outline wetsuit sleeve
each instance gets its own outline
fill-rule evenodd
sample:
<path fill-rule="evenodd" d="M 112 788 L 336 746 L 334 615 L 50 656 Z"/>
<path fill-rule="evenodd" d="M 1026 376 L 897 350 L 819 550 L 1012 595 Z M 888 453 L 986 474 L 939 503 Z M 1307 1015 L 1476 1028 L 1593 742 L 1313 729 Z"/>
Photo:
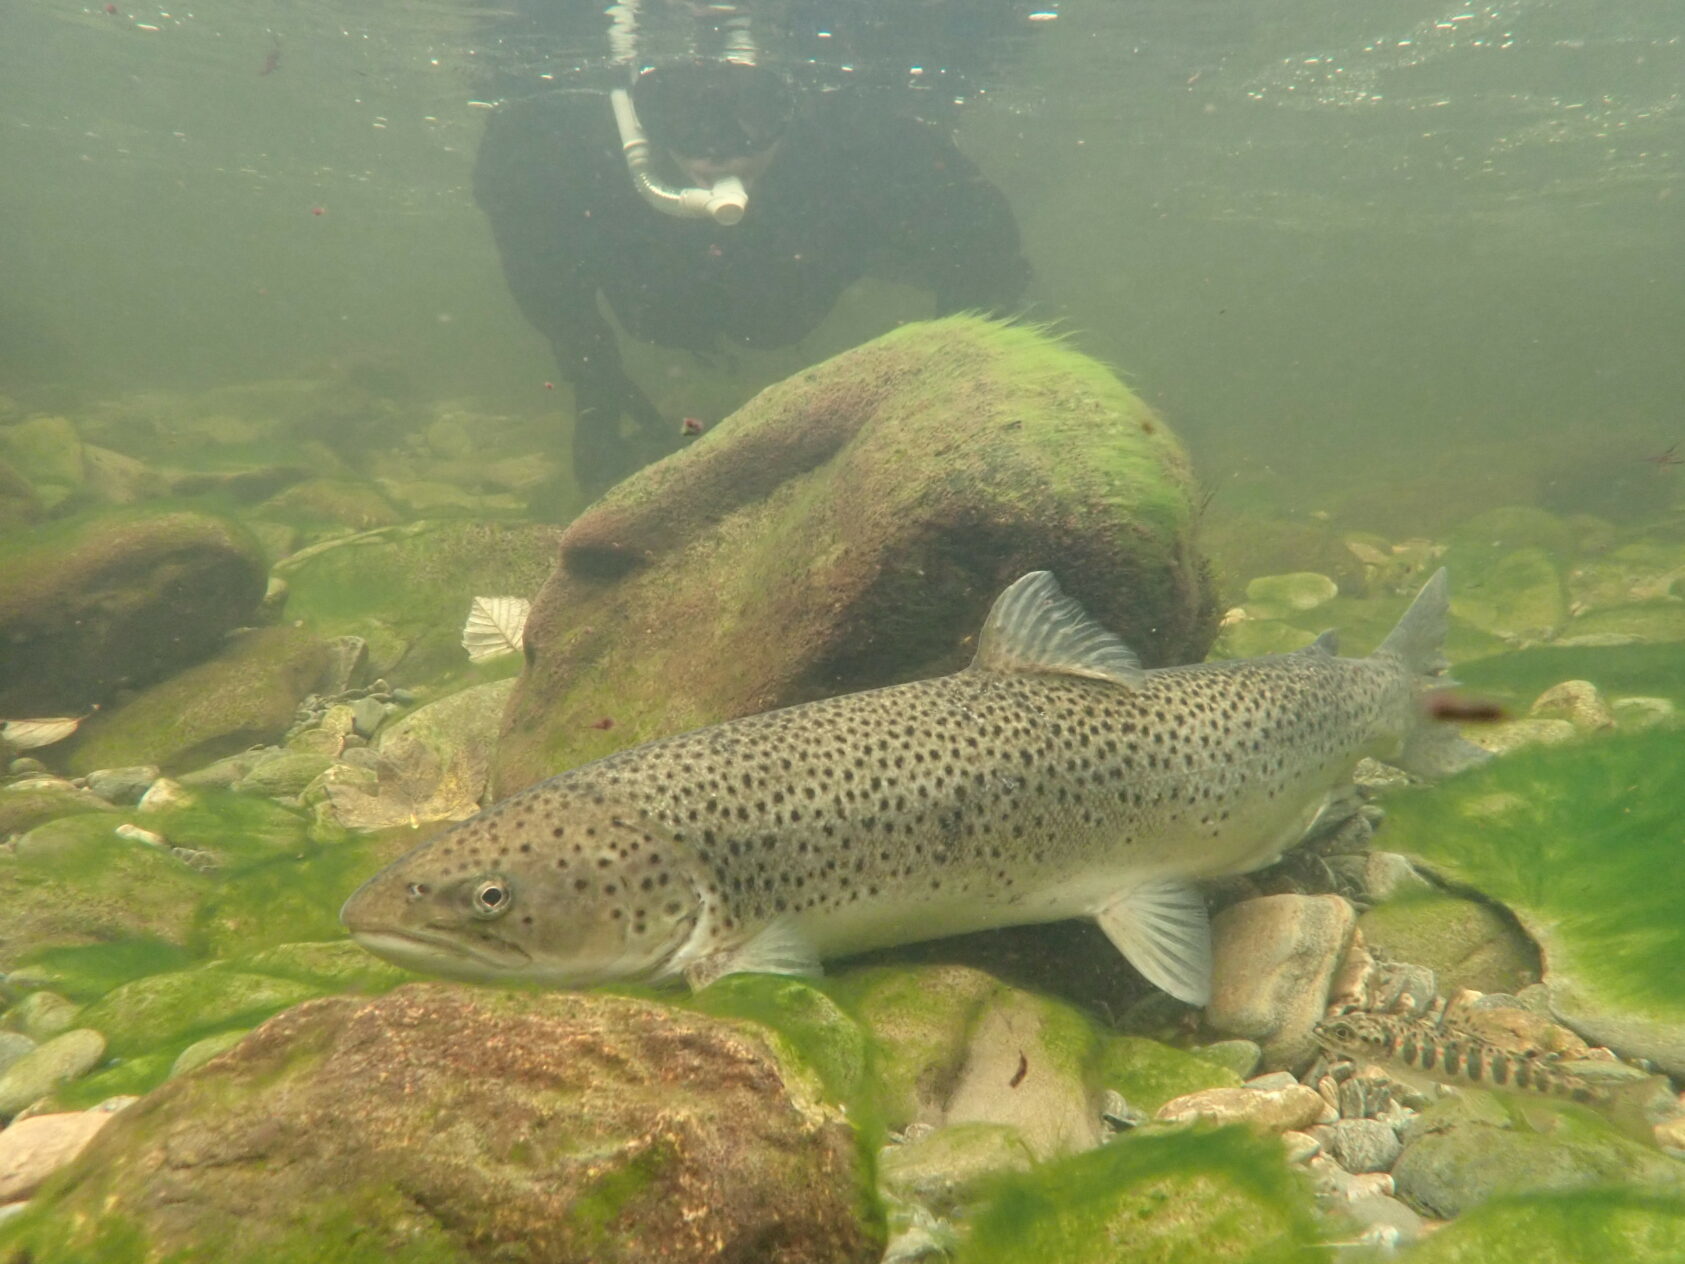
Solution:
<path fill-rule="evenodd" d="M 861 157 L 860 172 L 881 260 L 895 277 L 933 290 L 939 315 L 969 309 L 1007 314 L 1019 303 L 1031 274 L 1022 253 L 1017 225 L 1005 197 L 957 147 L 943 131 L 918 119 L 896 118 L 879 127 L 873 155 Z"/>
<path fill-rule="evenodd" d="M 622 412 L 650 425 L 656 412 L 625 374 L 613 330 L 598 309 L 599 269 L 607 265 L 608 244 L 600 228 L 606 205 L 603 165 L 593 143 L 609 125 L 600 96 L 559 96 L 514 103 L 493 113 L 480 148 L 474 174 L 475 197 L 490 222 L 508 285 L 524 315 L 550 342 L 558 372 L 573 385 L 580 421 L 590 427 L 612 426 Z"/>

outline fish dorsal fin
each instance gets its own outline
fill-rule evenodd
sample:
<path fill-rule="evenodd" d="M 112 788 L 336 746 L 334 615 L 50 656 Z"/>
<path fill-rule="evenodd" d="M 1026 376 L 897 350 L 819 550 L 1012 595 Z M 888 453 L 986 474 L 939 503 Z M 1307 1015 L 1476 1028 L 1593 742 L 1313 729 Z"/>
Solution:
<path fill-rule="evenodd" d="M 1314 652 L 1329 656 L 1337 656 L 1339 651 L 1339 632 L 1334 629 L 1329 629 L 1320 634 L 1310 646 L 1306 647 L 1306 652 Z"/>
<path fill-rule="evenodd" d="M 1043 673 L 1079 676 L 1134 686 L 1139 684 L 1145 674 L 1136 655 L 1120 638 L 1095 622 L 1078 602 L 1064 594 L 1049 571 L 1036 571 L 1019 578 L 1001 594 L 992 608 L 982 630 L 972 668 L 1003 673 Z"/>

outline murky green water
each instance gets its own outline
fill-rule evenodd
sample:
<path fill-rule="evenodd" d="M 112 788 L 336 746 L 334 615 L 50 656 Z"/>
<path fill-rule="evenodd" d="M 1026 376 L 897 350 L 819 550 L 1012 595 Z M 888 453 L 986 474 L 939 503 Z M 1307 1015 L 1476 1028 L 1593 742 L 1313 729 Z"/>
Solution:
<path fill-rule="evenodd" d="M 1451 570 L 1452 703 L 1499 760 L 1443 787 L 1368 782 L 1391 819 L 1210 891 L 1220 917 L 1264 897 L 1347 919 L 1321 973 L 1206 1016 L 1152 992 L 1090 927 L 1026 928 L 881 953 L 818 984 L 734 976 L 682 1004 L 633 983 L 605 998 L 589 1039 L 519 992 L 486 1049 L 520 1048 L 527 1019 L 620 1069 L 650 1065 L 663 1134 L 543 1132 L 456 1126 L 480 1107 L 420 1094 L 475 1161 L 389 1176 L 391 1152 L 345 1150 L 377 1192 L 322 1206 L 335 1258 L 541 1258 L 645 1260 L 639 1235 L 681 1241 L 649 1208 L 684 1201 L 688 1225 L 738 1201 L 695 1191 L 724 1168 L 693 1105 L 724 1083 L 788 1104 L 818 1150 L 743 1202 L 789 1207 L 777 1180 L 822 1182 L 849 1219 L 788 1247 L 790 1259 L 986 1260 L 1164 1258 L 1237 1247 L 1241 1259 L 1364 1258 L 1443 1214 L 1432 1184 L 1343 1159 L 1316 1102 L 1265 1130 L 1315 1133 L 1322 1167 L 1280 1162 L 1275 1138 L 1148 1120 L 1167 1098 L 1284 1067 L 1370 1125 L 1311 1061 L 1310 1014 L 1283 1020 L 1294 996 L 1376 998 L 1422 960 L 1389 960 L 1388 941 L 1418 945 L 1442 1004 L 1475 978 L 1533 1039 L 1606 1045 L 1630 1072 L 1685 1076 L 1676 883 L 1685 665 L 1685 45 L 1677 0 L 1515 0 L 1481 6 L 975 0 L 768 0 L 751 15 L 760 53 L 814 102 L 845 86 L 946 132 L 1011 208 L 1032 278 L 1013 310 L 1117 372 L 1151 414 L 1092 366 L 1000 383 L 961 348 L 926 373 L 872 358 L 844 390 L 814 367 L 937 309 L 906 266 L 886 266 L 847 289 L 788 347 L 711 336 L 757 312 L 681 300 L 706 348 L 618 342 L 657 419 L 629 440 L 641 462 L 683 455 L 595 504 L 573 467 L 571 373 L 517 306 L 472 182 L 486 121 L 507 104 L 620 84 L 599 3 L 276 3 L 196 9 L 11 0 L 0 15 L 0 571 L 0 1123 L 141 1095 L 110 1135 L 149 1146 L 182 1101 L 284 1112 L 287 1082 L 328 1083 L 446 992 L 356 1013 L 331 1007 L 415 980 L 345 939 L 338 906 L 366 877 L 562 751 L 570 765 L 706 720 L 964 665 L 1004 569 L 1052 566 L 1092 610 L 1126 592 L 1153 608 L 1145 640 L 1241 657 L 1296 650 L 1338 626 L 1348 654 L 1373 650 L 1435 567 Z M 1477 1206 L 1403 1259 L 1676 1259 L 1685 1127 L 1600 1151 L 1595 1118 L 1574 1161 L 1491 1160 Z M 0 1237 L 0 1261 L 79 1259 L 90 1209 L 112 1207 L 109 1259 L 211 1250 L 145 1220 L 182 1196 L 101 1158 L 40 1193 Z M 1149 516 L 1058 466 L 1087 417 L 1127 430 L 1130 468 L 1171 509 Z M 721 38 L 731 7 L 644 1 L 642 57 L 668 59 Z M 572 1206 L 433 1212 L 427 1202 L 506 1164 L 521 1189 L 582 1189 Z M 535 602 L 522 652 L 470 662 L 461 626 L 476 596 Z M 266 1018 L 305 1013 L 307 1049 L 256 1041 L 185 1077 Z M 91 1030 L 98 1050 L 36 1082 L 7 1068 Z M 276 1163 L 266 1125 L 209 1124 L 238 1155 Z M 900 151 L 828 171 L 852 188 L 901 179 Z M 667 1031 L 664 1005 L 731 1046 L 723 1063 Z M 485 1051 L 458 1035 L 439 1082 L 471 1081 Z M 671 268 L 730 267 L 729 230 Z M 523 1069 L 550 1086 L 569 1064 L 529 1050 Z M 14 721 L 83 726 L 40 747 Z M 657 1052 L 612 1053 L 647 1022 Z M 955 415 L 920 431 L 927 395 Z M 802 307 L 799 279 L 764 300 Z"/>

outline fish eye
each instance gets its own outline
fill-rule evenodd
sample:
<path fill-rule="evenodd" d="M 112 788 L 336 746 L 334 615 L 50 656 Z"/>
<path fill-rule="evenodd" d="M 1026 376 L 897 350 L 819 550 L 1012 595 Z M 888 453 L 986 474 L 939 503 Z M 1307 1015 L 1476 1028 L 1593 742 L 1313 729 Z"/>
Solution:
<path fill-rule="evenodd" d="M 502 875 L 493 875 L 479 881 L 474 888 L 472 895 L 473 910 L 476 916 L 487 920 L 502 916 L 510 907 L 513 897 L 512 884 Z"/>

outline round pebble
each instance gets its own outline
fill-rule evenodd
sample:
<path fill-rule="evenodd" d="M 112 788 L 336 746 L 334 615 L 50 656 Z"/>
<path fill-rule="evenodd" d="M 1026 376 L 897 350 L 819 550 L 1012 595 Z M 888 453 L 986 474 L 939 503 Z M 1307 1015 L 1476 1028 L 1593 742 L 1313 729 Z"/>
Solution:
<path fill-rule="evenodd" d="M 97 1031 L 84 1028 L 66 1032 L 48 1041 L 20 1059 L 0 1075 L 0 1117 L 11 1117 L 54 1090 L 58 1085 L 78 1078 L 97 1066 L 104 1056 L 106 1045 L 105 1037 Z"/>

